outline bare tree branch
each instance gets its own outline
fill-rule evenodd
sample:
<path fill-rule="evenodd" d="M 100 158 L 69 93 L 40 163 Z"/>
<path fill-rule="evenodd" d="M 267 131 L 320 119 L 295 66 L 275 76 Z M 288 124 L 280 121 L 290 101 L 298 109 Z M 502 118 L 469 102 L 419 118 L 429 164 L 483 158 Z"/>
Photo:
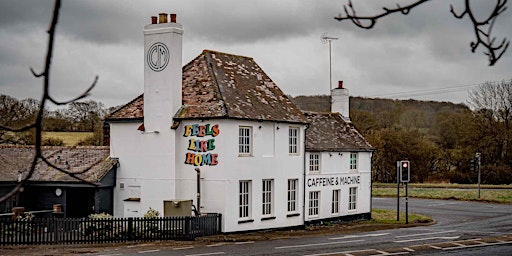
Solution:
<path fill-rule="evenodd" d="M 507 0 L 497 0 L 493 11 L 488 17 L 481 21 L 477 20 L 470 6 L 470 0 L 465 0 L 465 9 L 459 14 L 455 12 L 453 5 L 450 5 L 450 12 L 458 19 L 463 19 L 467 14 L 474 27 L 475 41 L 470 42 L 471 51 L 474 53 L 481 44 L 485 49 L 484 54 L 488 56 L 490 66 L 493 66 L 503 55 L 509 45 L 510 41 L 505 38 L 497 45 L 495 44 L 496 38 L 492 36 L 492 30 L 497 17 L 504 12 L 507 8 L 506 6 Z M 351 0 L 347 4 L 343 6 L 344 13 L 340 13 L 335 19 L 339 21 L 350 20 L 357 26 L 366 29 L 370 29 L 374 27 L 378 19 L 399 12 L 406 15 L 414 8 L 429 1 L 430 0 L 419 0 L 406 6 L 401 6 L 397 3 L 396 8 L 391 8 L 383 7 L 384 12 L 371 16 L 359 16 L 356 12 Z M 368 23 L 364 25 L 363 20 Z"/>
<path fill-rule="evenodd" d="M 52 58 L 56 27 L 58 21 L 60 8 L 61 4 L 61 0 L 55 0 L 54 9 L 50 26 L 47 32 L 49 36 L 48 40 L 47 53 L 45 60 L 45 64 L 44 71 L 38 74 L 31 68 L 30 70 L 35 77 L 43 77 L 43 95 L 37 112 L 36 119 L 33 123 L 17 129 L 1 126 L 0 129 L 12 131 L 24 131 L 35 127 L 35 154 L 27 174 L 12 190 L 4 195 L 0 199 L 0 204 L 19 192 L 27 182 L 33 175 L 36 169 L 37 163 L 41 161 L 47 164 L 56 170 L 68 175 L 83 182 L 94 185 L 94 184 L 76 175 L 84 173 L 90 169 L 90 168 L 77 173 L 70 172 L 54 165 L 43 156 L 42 149 L 42 123 L 44 115 L 46 101 L 49 101 L 59 105 L 71 103 L 86 97 L 96 84 L 98 77 L 96 76 L 92 85 L 88 87 L 86 91 L 74 99 L 66 102 L 57 102 L 51 97 L 49 92 L 50 84 L 50 74 Z"/>

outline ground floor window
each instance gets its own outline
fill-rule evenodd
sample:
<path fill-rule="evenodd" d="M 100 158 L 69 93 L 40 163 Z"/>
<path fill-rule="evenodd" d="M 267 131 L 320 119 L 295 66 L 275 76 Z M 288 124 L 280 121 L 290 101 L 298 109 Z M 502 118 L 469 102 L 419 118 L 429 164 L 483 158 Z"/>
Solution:
<path fill-rule="evenodd" d="M 340 200 L 339 202 L 340 196 L 340 190 L 338 189 L 332 191 L 332 196 L 331 213 L 334 214 L 338 214 L 339 212 Z"/>
<path fill-rule="evenodd" d="M 349 190 L 349 206 L 348 210 L 356 210 L 357 204 L 356 206 L 357 198 L 357 187 L 350 187 Z"/>
<path fill-rule="evenodd" d="M 319 214 L 319 200 L 320 192 L 318 191 L 312 191 L 310 192 L 309 193 L 309 212 L 308 210 L 309 216 L 318 216 Z"/>
<path fill-rule="evenodd" d="M 245 219 L 250 218 L 250 201 L 251 181 L 240 181 L 239 184 L 239 218 Z"/>
<path fill-rule="evenodd" d="M 288 185 L 287 200 L 288 204 L 287 211 L 290 212 L 296 212 L 297 210 L 297 197 L 298 179 L 289 179 L 288 181 Z"/>
<path fill-rule="evenodd" d="M 273 187 L 273 180 L 271 179 L 266 179 L 268 180 L 263 180 L 262 193 L 262 215 L 272 215 Z"/>

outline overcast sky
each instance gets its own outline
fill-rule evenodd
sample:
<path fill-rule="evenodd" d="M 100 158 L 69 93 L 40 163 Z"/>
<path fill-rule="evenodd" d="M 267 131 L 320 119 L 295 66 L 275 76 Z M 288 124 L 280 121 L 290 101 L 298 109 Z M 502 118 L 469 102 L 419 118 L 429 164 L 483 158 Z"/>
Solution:
<path fill-rule="evenodd" d="M 413 9 L 407 17 L 399 14 L 381 19 L 373 30 L 359 29 L 349 21 L 338 22 L 333 18 L 339 14 L 345 0 L 267 0 L 249 1 L 227 0 L 205 1 L 185 0 L 181 1 L 155 0 L 109 0 L 67 1 L 63 0 L 58 26 L 51 77 L 51 92 L 58 100 L 67 100 L 81 93 L 93 81 L 95 74 L 100 77 L 90 99 L 103 102 L 107 107 L 126 103 L 143 92 L 143 26 L 150 23 L 150 17 L 160 12 L 177 13 L 179 22 L 184 25 L 183 66 L 206 49 L 252 57 L 285 93 L 293 96 L 329 94 L 329 47 L 320 40 L 322 33 L 340 39 L 332 42 L 332 84 L 341 79 L 352 96 L 432 100 L 466 103 L 467 91 L 486 81 L 498 81 L 512 78 L 512 46 L 495 66 L 490 67 L 481 47 L 473 54 L 469 46 L 474 37 L 473 28 L 468 19 L 458 20 L 449 12 L 451 1 L 457 10 L 462 10 L 463 0 L 446 1 L 436 0 Z M 29 71 L 30 66 L 39 71 L 43 67 L 47 44 L 47 31 L 54 1 L 44 0 L 3 0 L 0 4 L 0 93 L 19 98 L 40 98 L 43 80 L 34 78 Z M 498 18 L 493 32 L 499 41 L 504 37 L 512 38 L 512 6 Z M 355 6 L 359 14 L 372 14 L 380 10 L 381 1 L 357 1 Z M 471 1 L 480 16 L 491 10 L 494 1 Z"/>

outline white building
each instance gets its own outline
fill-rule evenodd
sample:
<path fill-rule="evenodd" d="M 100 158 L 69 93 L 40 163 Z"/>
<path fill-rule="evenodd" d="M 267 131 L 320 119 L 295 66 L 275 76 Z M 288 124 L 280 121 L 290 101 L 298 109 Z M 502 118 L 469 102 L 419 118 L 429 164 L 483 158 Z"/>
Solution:
<path fill-rule="evenodd" d="M 145 26 L 144 85 L 144 94 L 125 105 L 110 115 L 106 120 L 110 125 L 110 156 L 120 159 L 114 196 L 114 216 L 142 216 L 150 207 L 165 214 L 164 201 L 193 200 L 194 205 L 200 205 L 200 212 L 214 212 L 222 214 L 222 232 L 228 232 L 298 226 L 314 218 L 306 210 L 305 199 L 316 187 L 306 187 L 305 178 L 355 175 L 359 175 L 358 191 L 358 206 L 356 211 L 348 211 L 347 214 L 369 213 L 370 189 L 370 151 L 360 155 L 357 172 L 333 168 L 348 160 L 350 153 L 333 162 L 323 155 L 332 152 L 342 152 L 340 148 L 327 151 L 311 149 L 322 154 L 322 169 L 314 173 L 306 172 L 306 161 L 311 154 L 306 152 L 308 145 L 306 141 L 308 122 L 308 116 L 299 110 L 251 58 L 206 50 L 182 68 L 181 58 L 183 29 L 180 23 L 175 23 L 175 15 L 168 24 L 162 15 L 159 22 Z M 201 197 L 197 196 L 197 169 L 201 175 L 200 185 Z M 315 218 L 324 218 L 322 208 Z M 363 149 L 349 148 L 352 153 Z M 322 194 L 330 188 L 319 188 Z M 352 186 L 342 186 L 348 191 Z M 340 217 L 347 211 L 340 211 Z"/>

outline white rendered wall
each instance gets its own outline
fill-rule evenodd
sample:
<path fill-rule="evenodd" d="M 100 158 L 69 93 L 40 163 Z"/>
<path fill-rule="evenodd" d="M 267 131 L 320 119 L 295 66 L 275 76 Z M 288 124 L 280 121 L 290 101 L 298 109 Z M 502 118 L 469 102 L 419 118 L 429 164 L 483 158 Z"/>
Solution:
<path fill-rule="evenodd" d="M 318 220 L 344 216 L 371 212 L 371 152 L 357 152 L 357 170 L 349 170 L 350 152 L 318 152 L 320 155 L 320 172 L 309 172 L 309 156 L 311 152 L 306 153 L 306 154 L 306 168 L 305 193 L 306 221 Z M 318 216 L 309 216 L 308 212 L 309 206 L 309 191 L 320 191 L 319 210 Z M 332 204 L 332 194 L 335 189 L 340 189 L 340 204 L 339 213 L 331 214 Z M 357 187 L 357 201 L 355 210 L 349 210 L 349 187 Z"/>
<path fill-rule="evenodd" d="M 222 232 L 228 232 L 263 229 L 301 225 L 303 224 L 303 203 L 304 129 L 303 125 L 292 125 L 299 128 L 299 154 L 291 156 L 288 152 L 288 129 L 291 124 L 236 120 L 212 120 L 183 121 L 177 131 L 177 166 L 176 170 L 177 196 L 184 199 L 193 199 L 196 206 L 196 174 L 194 170 L 197 166 L 201 170 L 201 212 L 215 212 L 222 213 Z M 190 139 L 206 140 L 215 139 L 215 149 L 207 152 L 199 152 L 199 154 L 209 153 L 218 155 L 218 164 L 214 166 L 205 165 L 201 166 L 186 164 L 186 153 L 195 153 L 188 149 Z M 251 221 L 240 223 L 238 215 L 239 205 L 239 184 L 240 180 L 250 180 L 252 185 L 251 192 Z M 273 218 L 262 220 L 262 179 L 274 179 L 273 200 Z M 247 126 L 252 127 L 252 156 L 239 156 L 238 149 L 238 140 L 239 126 Z M 220 133 L 216 137 L 210 136 L 183 136 L 187 125 L 218 125 Z M 288 217 L 287 206 L 287 199 L 288 179 L 298 179 L 297 215 Z"/>

